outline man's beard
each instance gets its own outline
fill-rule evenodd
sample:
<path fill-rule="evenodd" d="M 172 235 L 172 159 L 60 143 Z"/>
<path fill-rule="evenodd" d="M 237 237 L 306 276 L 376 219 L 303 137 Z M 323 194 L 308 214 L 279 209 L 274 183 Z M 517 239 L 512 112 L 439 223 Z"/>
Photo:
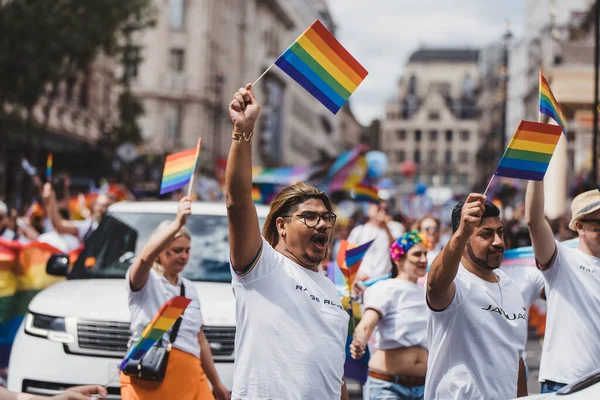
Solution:
<path fill-rule="evenodd" d="M 493 270 L 498 268 L 500 266 L 493 267 L 488 264 L 487 260 L 480 258 L 475 255 L 471 246 L 470 242 L 467 242 L 466 249 L 467 249 L 467 253 L 472 262 L 473 262 L 478 266 L 483 269 L 488 270 Z"/>

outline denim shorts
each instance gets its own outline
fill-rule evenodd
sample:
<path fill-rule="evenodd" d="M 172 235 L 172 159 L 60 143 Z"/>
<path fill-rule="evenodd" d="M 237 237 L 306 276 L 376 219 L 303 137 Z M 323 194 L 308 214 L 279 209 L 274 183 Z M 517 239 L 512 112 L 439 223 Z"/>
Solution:
<path fill-rule="evenodd" d="M 369 376 L 363 391 L 363 400 L 423 400 L 424 396 L 424 385 L 416 386 L 411 387 L 374 378 Z"/>
<path fill-rule="evenodd" d="M 565 384 L 552 381 L 545 381 L 541 383 L 541 392 L 542 394 L 547 393 L 553 393 L 557 391 L 563 387 L 567 385 Z"/>

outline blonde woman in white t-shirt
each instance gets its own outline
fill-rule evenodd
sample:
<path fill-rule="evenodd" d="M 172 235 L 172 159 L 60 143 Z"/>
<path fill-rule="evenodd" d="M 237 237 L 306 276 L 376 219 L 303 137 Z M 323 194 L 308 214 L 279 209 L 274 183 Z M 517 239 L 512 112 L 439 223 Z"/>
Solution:
<path fill-rule="evenodd" d="M 187 218 L 191 213 L 191 198 L 185 197 L 180 200 L 177 216 L 174 221 L 165 221 L 159 225 L 127 273 L 129 306 L 131 317 L 131 330 L 135 336 L 139 336 L 145 327 L 166 301 L 182 294 L 182 285 L 186 297 L 191 300 L 182 317 L 178 332 L 169 355 L 165 377 L 162 382 L 147 381 L 121 374 L 121 395 L 124 400 L 162 400 L 166 399 L 191 400 L 214 399 L 213 392 L 218 400 L 229 400 L 230 396 L 226 387 L 222 384 L 216 371 L 208 342 L 202 330 L 202 315 L 198 296 L 194 284 L 180 275 L 188 263 L 191 247 L 191 234 L 184 226 Z M 163 339 L 169 337 L 167 332 Z M 209 385 L 209 380 L 212 385 L 212 391 Z"/>
<path fill-rule="evenodd" d="M 383 398 L 390 399 L 415 400 L 423 399 L 428 354 L 427 347 L 427 311 L 424 288 L 416 282 L 425 275 L 427 266 L 427 255 L 429 244 L 426 237 L 414 230 L 403 235 L 392 243 L 390 253 L 393 264 L 391 278 L 378 282 L 365 292 L 365 311 L 362 319 L 355 331 L 355 336 L 350 348 L 352 357 L 356 359 L 362 357 L 371 334 L 375 333 L 375 346 L 376 350 L 369 360 L 369 374 L 365 390 L 365 398 L 374 400 Z"/>

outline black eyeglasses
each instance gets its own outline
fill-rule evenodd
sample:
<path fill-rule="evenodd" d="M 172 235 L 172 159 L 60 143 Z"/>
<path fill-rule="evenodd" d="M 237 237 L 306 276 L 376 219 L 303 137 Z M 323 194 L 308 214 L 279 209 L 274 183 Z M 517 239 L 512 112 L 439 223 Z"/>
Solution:
<path fill-rule="evenodd" d="M 308 211 L 302 213 L 298 215 L 282 215 L 283 218 L 295 217 L 302 221 L 307 227 L 311 228 L 315 228 L 320 223 L 321 219 L 325 222 L 325 224 L 331 227 L 335 224 L 337 217 L 336 213 L 328 212 L 321 214 L 314 212 Z"/>
<path fill-rule="evenodd" d="M 590 223 L 600 225 L 600 219 L 587 219 L 583 218 L 578 220 L 581 222 L 584 223 Z"/>

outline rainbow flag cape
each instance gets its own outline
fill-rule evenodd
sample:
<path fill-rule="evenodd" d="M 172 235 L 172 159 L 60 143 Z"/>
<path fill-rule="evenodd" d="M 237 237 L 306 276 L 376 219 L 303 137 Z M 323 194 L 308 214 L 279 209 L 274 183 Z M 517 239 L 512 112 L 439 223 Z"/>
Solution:
<path fill-rule="evenodd" d="M 563 127 L 562 131 L 565 132 L 565 137 L 567 127 L 566 123 L 566 119 L 561 109 L 559 104 L 556 100 L 552 92 L 548 83 L 540 70 L 539 79 L 539 99 L 540 103 L 539 106 L 540 113 L 544 114 L 548 116 L 554 120 L 557 124 Z"/>
<path fill-rule="evenodd" d="M 351 288 L 359 268 L 366 253 L 374 241 L 372 240 L 359 246 L 349 244 L 346 240 L 341 240 L 340 246 L 337 258 L 337 262 L 346 280 L 348 288 Z"/>
<path fill-rule="evenodd" d="M 276 65 L 302 86 L 334 114 L 345 104 L 349 97 L 366 77 L 368 73 L 362 66 L 335 38 L 319 20 L 315 21 L 275 62 Z"/>
<path fill-rule="evenodd" d="M 155 343 L 162 338 L 165 333 L 170 329 L 188 306 L 191 300 L 183 296 L 177 296 L 164 303 L 157 313 L 145 328 L 141 335 L 132 347 L 131 347 L 120 365 L 120 369 L 123 370 L 129 360 L 140 360 Z"/>
<path fill-rule="evenodd" d="M 540 181 L 543 179 L 561 134 L 563 128 L 560 126 L 527 121 L 521 121 L 519 126 L 508 146 L 494 174 L 494 175 L 520 179 Z"/>
<path fill-rule="evenodd" d="M 378 190 L 374 187 L 370 185 L 364 184 L 357 184 L 354 189 L 355 200 L 360 201 L 378 204 L 382 201 L 378 194 Z"/>
<path fill-rule="evenodd" d="M 52 178 L 53 158 L 53 154 L 51 153 L 49 153 L 47 157 L 46 168 L 46 173 L 47 181 L 50 182 L 51 182 Z"/>
<path fill-rule="evenodd" d="M 29 303 L 38 292 L 66 278 L 56 277 L 46 274 L 46 264 L 51 255 L 64 252 L 48 242 L 41 241 L 43 237 L 48 237 L 49 233 L 45 233 L 38 240 L 25 244 L 18 241 L 11 241 L 0 238 L 0 368 L 7 368 L 13 342 L 27 312 Z M 78 256 L 79 249 L 69 252 L 69 258 Z"/>
<path fill-rule="evenodd" d="M 195 171 L 198 157 L 200 151 L 201 139 L 198 140 L 198 147 L 172 154 L 166 157 L 166 159 L 160 189 L 161 195 L 184 187 L 191 179 Z"/>

